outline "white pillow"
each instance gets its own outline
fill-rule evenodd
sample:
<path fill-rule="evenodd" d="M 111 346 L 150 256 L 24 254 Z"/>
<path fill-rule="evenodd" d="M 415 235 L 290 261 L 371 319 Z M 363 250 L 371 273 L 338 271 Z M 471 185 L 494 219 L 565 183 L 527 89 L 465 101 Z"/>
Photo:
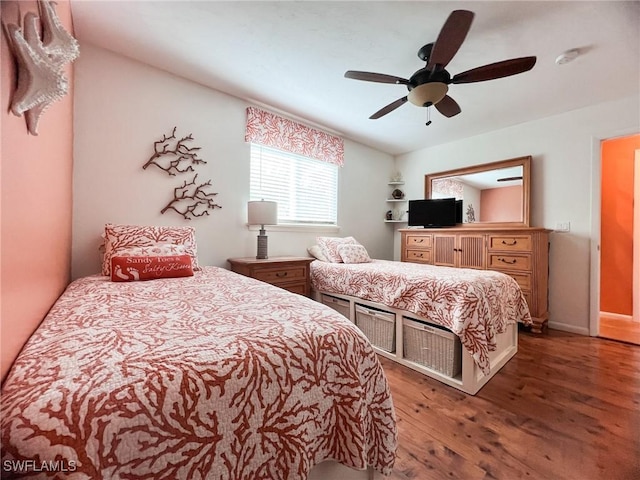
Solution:
<path fill-rule="evenodd" d="M 328 262 L 330 261 L 327 259 L 319 245 L 313 245 L 307 249 L 307 252 L 313 257 L 321 261 Z"/>
<path fill-rule="evenodd" d="M 371 262 L 371 258 L 363 245 L 357 244 L 340 244 L 337 248 L 339 254 L 344 264 L 365 263 Z"/>
<path fill-rule="evenodd" d="M 317 237 L 317 242 L 328 261 L 332 263 L 342 263 L 342 258 L 338 252 L 337 247 L 342 244 L 358 244 L 354 237 L 347 237 L 343 238 L 337 237 Z"/>

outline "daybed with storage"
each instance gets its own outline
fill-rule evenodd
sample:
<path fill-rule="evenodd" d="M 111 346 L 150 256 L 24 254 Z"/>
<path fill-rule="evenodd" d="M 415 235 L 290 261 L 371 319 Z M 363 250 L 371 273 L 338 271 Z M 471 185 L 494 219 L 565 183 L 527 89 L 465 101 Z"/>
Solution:
<path fill-rule="evenodd" d="M 311 278 L 315 299 L 337 310 L 361 328 L 372 342 L 378 353 L 469 394 L 475 394 L 517 351 L 518 322 L 530 324 L 531 318 L 523 292 L 513 278 L 500 272 L 453 268 L 421 264 L 368 259 L 364 253 L 357 259 L 347 252 L 347 262 L 337 262 L 341 252 L 365 247 L 342 247 L 346 240 L 327 237 L 318 237 L 319 245 L 325 255 L 311 263 Z M 358 242 L 348 237 L 346 243 Z"/>

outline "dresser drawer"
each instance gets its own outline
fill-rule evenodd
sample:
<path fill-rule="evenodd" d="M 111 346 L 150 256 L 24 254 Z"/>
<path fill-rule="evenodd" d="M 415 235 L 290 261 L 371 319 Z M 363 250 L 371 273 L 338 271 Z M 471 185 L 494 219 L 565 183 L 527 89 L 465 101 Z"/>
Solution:
<path fill-rule="evenodd" d="M 282 283 L 276 282 L 272 285 L 274 285 L 294 293 L 308 296 L 309 294 L 307 287 L 307 282 L 289 283 Z"/>
<path fill-rule="evenodd" d="M 429 250 L 406 250 L 406 261 L 412 262 L 431 263 L 432 259 L 432 252 Z"/>
<path fill-rule="evenodd" d="M 512 236 L 504 235 L 489 235 L 489 249 L 492 250 L 509 251 L 526 252 L 530 252 L 532 248 L 532 240 L 531 235 L 516 235 Z"/>
<path fill-rule="evenodd" d="M 490 269 L 499 270 L 518 270 L 531 271 L 531 256 L 529 255 L 501 254 L 497 253 L 490 253 L 488 265 Z"/>
<path fill-rule="evenodd" d="M 233 258 L 228 259 L 232 271 L 279 287 L 298 294 L 309 296 L 311 292 L 309 269 L 309 265 L 314 259 L 306 257 L 282 256 L 266 259 L 257 259 L 253 257 Z"/>
<path fill-rule="evenodd" d="M 295 280 L 306 280 L 306 267 L 302 266 L 284 266 L 286 267 L 274 268 L 255 268 L 252 277 L 265 282 L 276 284 L 280 282 L 285 282 Z"/>
<path fill-rule="evenodd" d="M 417 248 L 421 248 L 428 249 L 432 247 L 432 235 L 417 235 L 407 234 L 405 241 L 405 247 L 410 248 L 416 249 Z"/>
<path fill-rule="evenodd" d="M 502 272 L 500 273 L 504 273 L 515 279 L 519 286 L 523 290 L 530 290 L 532 282 L 531 281 L 531 274 L 527 273 L 517 273 L 506 271 L 496 270 Z"/>

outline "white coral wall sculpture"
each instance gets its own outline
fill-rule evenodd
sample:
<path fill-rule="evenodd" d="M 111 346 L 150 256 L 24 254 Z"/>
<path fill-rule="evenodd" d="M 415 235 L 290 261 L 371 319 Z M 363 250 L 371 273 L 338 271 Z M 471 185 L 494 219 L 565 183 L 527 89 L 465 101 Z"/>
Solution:
<path fill-rule="evenodd" d="M 64 29 L 55 12 L 52 2 L 45 0 L 38 0 L 40 16 L 32 12 L 25 14 L 23 27 L 9 23 L 4 26 L 17 61 L 18 78 L 17 87 L 12 100 L 11 111 L 18 116 L 25 114 L 28 131 L 33 135 L 38 135 L 38 124 L 41 116 L 52 103 L 64 97 L 68 91 L 68 80 L 65 75 L 64 66 L 79 57 L 79 45 L 75 38 Z M 40 35 L 40 27 L 42 31 L 42 39 Z"/>

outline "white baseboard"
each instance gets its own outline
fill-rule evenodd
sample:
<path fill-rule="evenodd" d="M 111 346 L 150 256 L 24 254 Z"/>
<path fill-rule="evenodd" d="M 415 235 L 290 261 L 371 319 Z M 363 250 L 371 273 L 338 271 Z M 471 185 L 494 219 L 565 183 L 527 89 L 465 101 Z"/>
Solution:
<path fill-rule="evenodd" d="M 600 318 L 606 318 L 614 320 L 618 320 L 633 321 L 633 319 L 632 315 L 628 315 L 615 313 L 607 312 L 599 312 Z"/>
<path fill-rule="evenodd" d="M 558 330 L 581 335 L 589 336 L 589 327 L 580 327 L 573 325 L 563 323 L 553 322 L 549 321 L 548 326 L 551 329 Z"/>

